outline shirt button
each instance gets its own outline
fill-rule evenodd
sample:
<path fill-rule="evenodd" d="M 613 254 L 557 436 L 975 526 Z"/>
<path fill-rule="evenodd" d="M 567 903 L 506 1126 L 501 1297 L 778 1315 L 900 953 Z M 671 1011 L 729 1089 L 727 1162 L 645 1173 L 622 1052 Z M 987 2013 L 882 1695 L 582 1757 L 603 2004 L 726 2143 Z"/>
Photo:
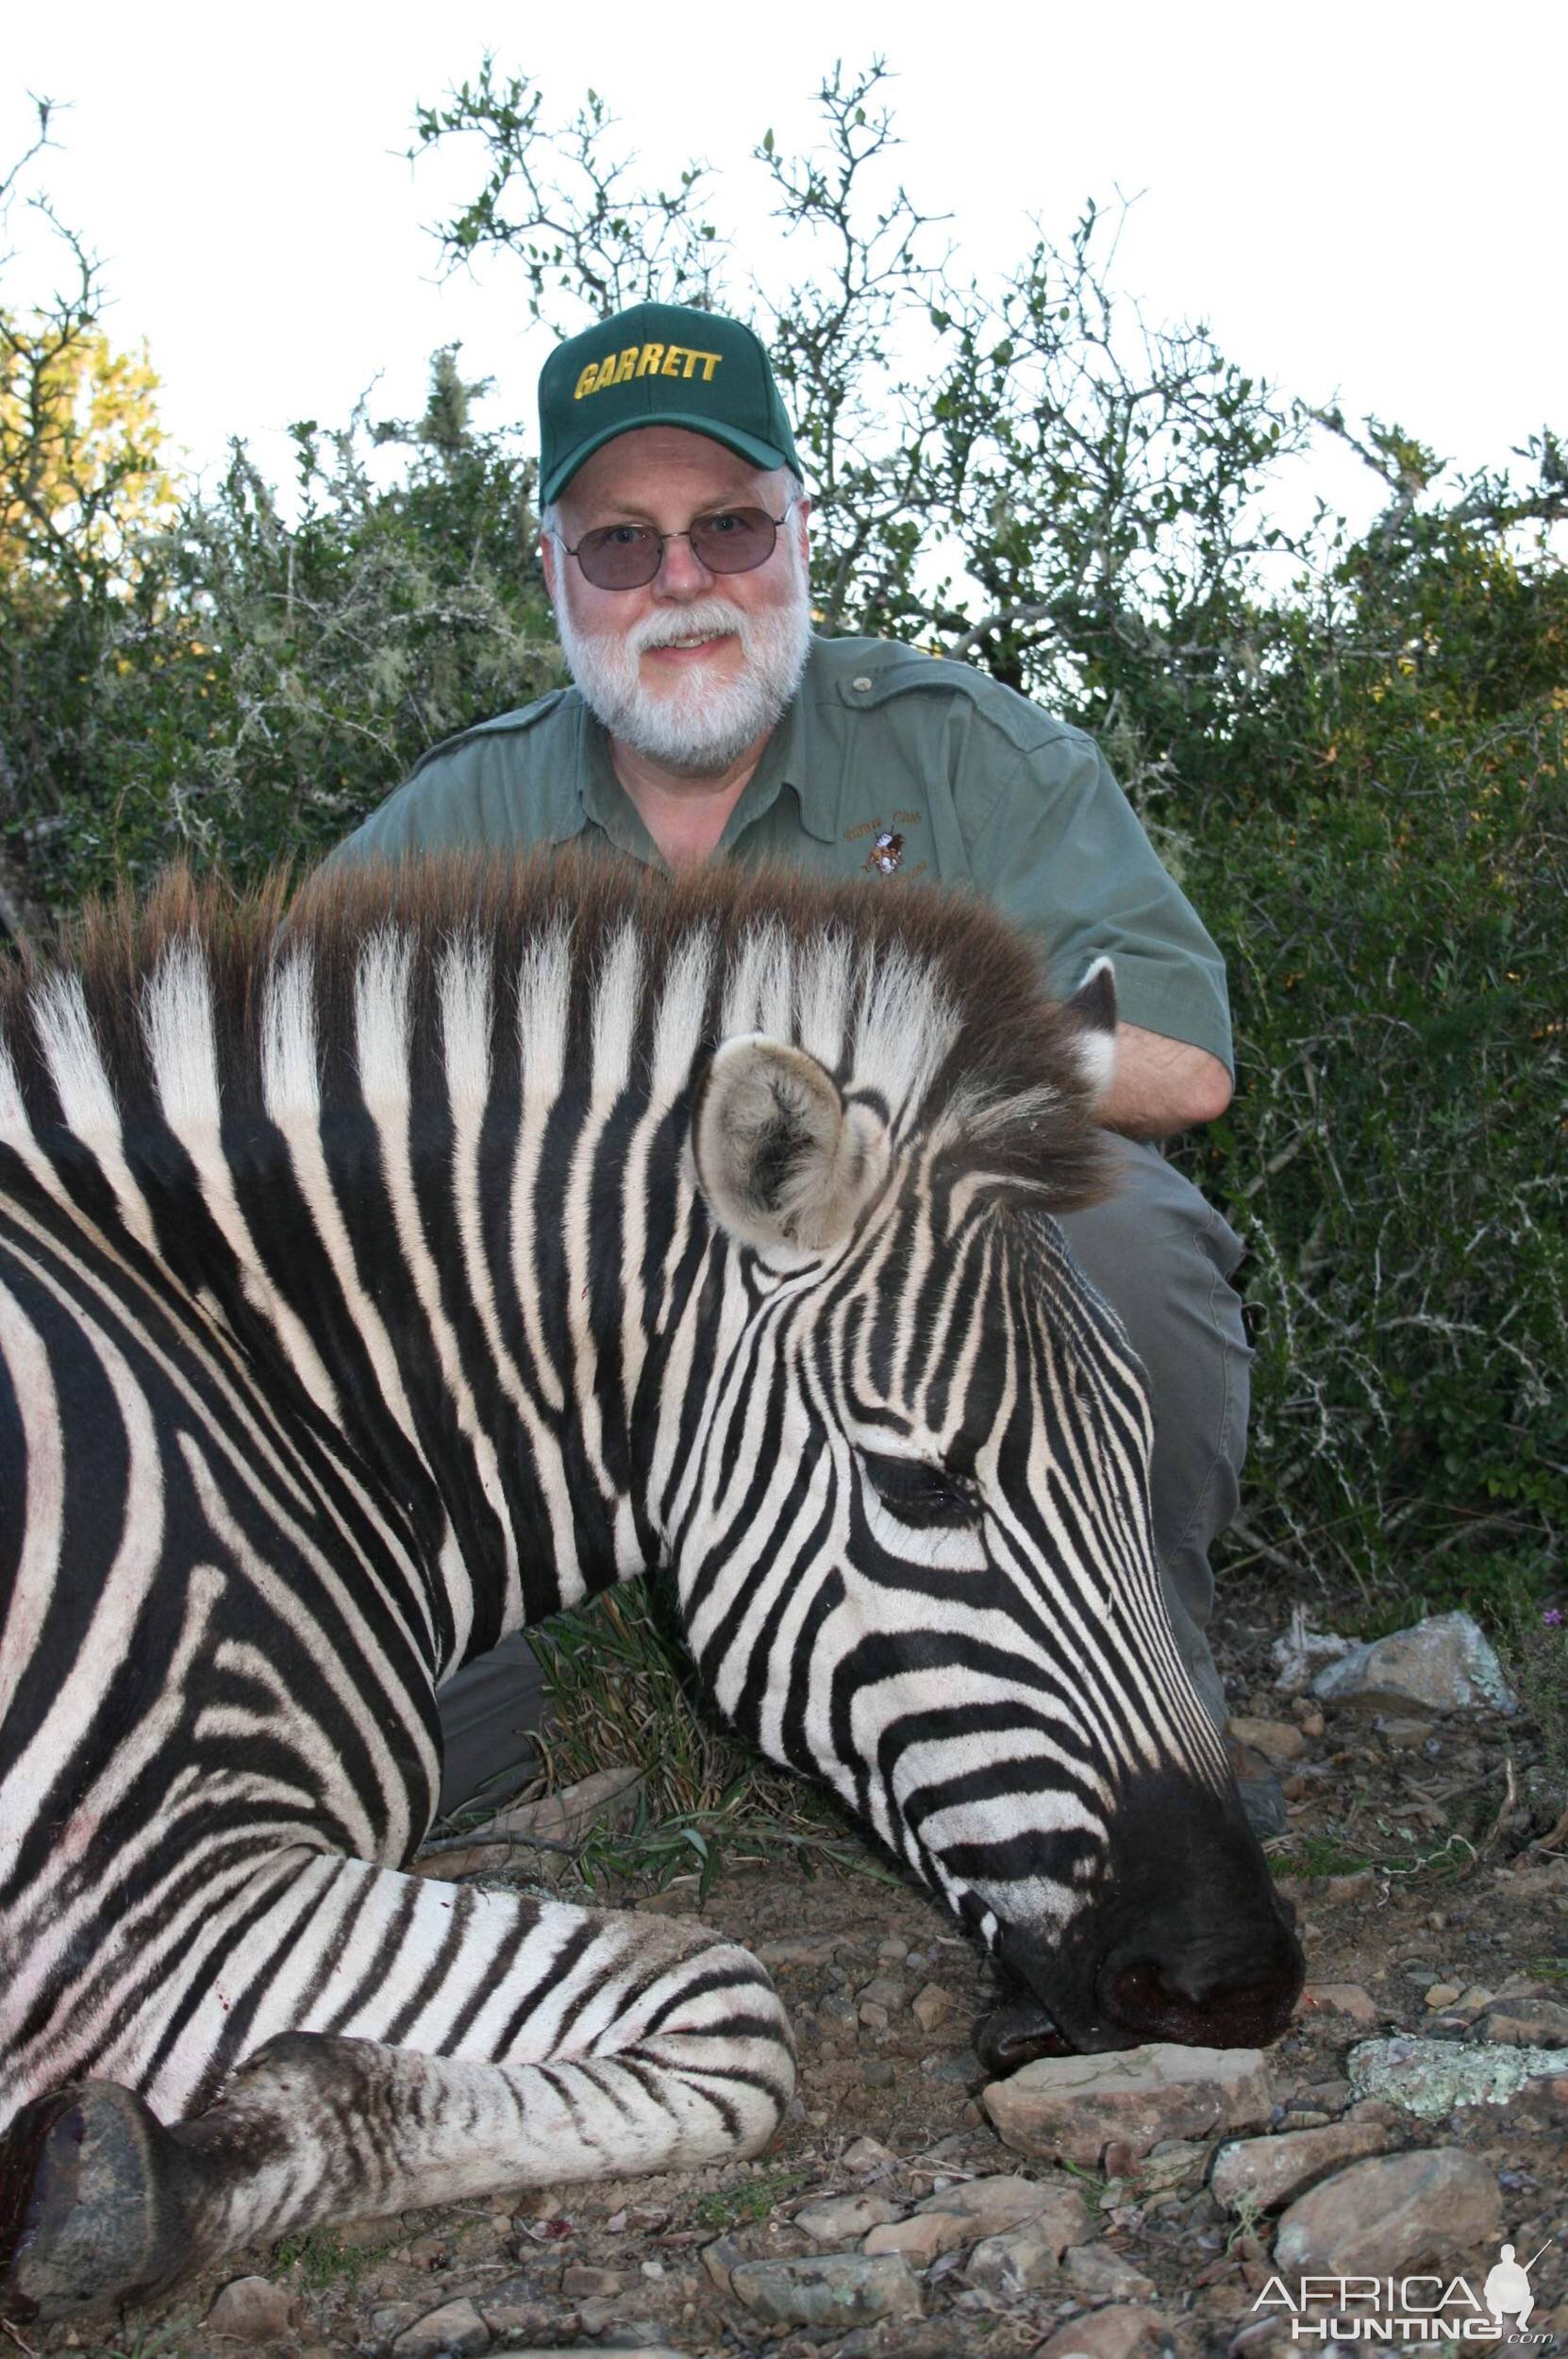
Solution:
<path fill-rule="evenodd" d="M 869 692 L 873 686 L 873 679 L 866 676 L 856 677 L 851 685 L 855 691 L 862 693 Z"/>

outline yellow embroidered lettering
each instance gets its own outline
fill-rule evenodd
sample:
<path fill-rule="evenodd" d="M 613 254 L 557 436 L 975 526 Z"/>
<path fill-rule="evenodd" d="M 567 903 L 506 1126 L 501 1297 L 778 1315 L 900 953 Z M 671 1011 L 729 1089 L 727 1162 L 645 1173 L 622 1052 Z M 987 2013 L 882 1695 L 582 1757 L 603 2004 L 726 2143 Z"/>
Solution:
<path fill-rule="evenodd" d="M 639 347 L 630 347 L 621 352 L 613 381 L 617 385 L 628 381 L 635 376 L 639 353 Z"/>
<path fill-rule="evenodd" d="M 723 356 L 716 353 L 701 353 L 694 356 L 703 362 L 703 375 L 705 383 L 711 382 L 715 369 L 719 365 Z"/>
<path fill-rule="evenodd" d="M 598 362 L 591 362 L 585 366 L 580 373 L 575 389 L 574 399 L 578 401 L 597 387 Z"/>
<path fill-rule="evenodd" d="M 658 373 L 664 354 L 663 343 L 651 342 L 642 344 L 636 373 L 639 378 L 645 374 Z"/>
<path fill-rule="evenodd" d="M 684 356 L 684 348 L 673 343 L 667 349 L 662 366 L 659 373 L 662 376 L 675 376 L 680 374 L 678 363 Z"/>

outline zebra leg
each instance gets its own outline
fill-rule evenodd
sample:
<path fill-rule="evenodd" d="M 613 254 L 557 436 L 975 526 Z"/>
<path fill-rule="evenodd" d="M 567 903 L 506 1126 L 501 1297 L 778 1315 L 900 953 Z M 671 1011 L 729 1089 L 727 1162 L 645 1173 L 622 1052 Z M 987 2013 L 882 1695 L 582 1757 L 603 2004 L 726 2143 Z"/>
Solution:
<path fill-rule="evenodd" d="M 40 2100 L 17 2117 L 1 2151 L 0 2311 L 52 2319 L 158 2294 L 228 2250 L 326 2220 L 485 2197 L 508 2188 L 690 2167 L 759 2151 L 773 2135 L 794 2083 L 788 2020 L 762 1969 L 742 1950 L 695 1928 L 422 1882 L 352 1862 L 316 1860 L 302 1871 L 331 1923 L 334 1882 L 360 1881 L 359 1918 L 385 1896 L 417 1936 L 424 1917 L 440 1915 L 447 1936 L 437 1986 L 425 1942 L 413 1941 L 425 2019 L 453 2018 L 425 2049 L 426 2020 L 409 2021 L 407 1978 L 390 1957 L 378 2005 L 324 1992 L 308 2017 L 351 2015 L 356 2033 L 377 2013 L 419 2046 L 308 2028 L 275 2033 L 253 2049 L 206 2109 L 165 2126 L 140 2094 L 99 2081 Z M 345 1983 L 363 1980 L 364 1958 L 342 1965 Z M 513 1956 L 498 1966 L 496 1940 L 510 1932 Z"/>

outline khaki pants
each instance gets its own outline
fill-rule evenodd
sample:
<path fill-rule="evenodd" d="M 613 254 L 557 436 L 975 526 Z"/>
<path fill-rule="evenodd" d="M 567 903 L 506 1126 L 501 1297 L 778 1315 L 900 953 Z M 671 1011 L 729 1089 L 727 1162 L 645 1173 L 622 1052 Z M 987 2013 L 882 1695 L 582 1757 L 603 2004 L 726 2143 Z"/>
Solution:
<path fill-rule="evenodd" d="M 1194 1186 L 1147 1143 L 1119 1140 L 1122 1183 L 1111 1200 L 1061 1219 L 1062 1231 L 1082 1269 L 1121 1317 L 1148 1377 L 1156 1434 L 1150 1474 L 1153 1533 L 1177 1644 L 1205 1704 L 1222 1727 L 1226 1717 L 1224 1695 L 1206 1634 L 1214 1600 L 1209 1548 L 1235 1514 L 1246 1448 L 1252 1356 L 1240 1298 L 1229 1282 L 1244 1251 L 1235 1232 Z"/>
<path fill-rule="evenodd" d="M 1063 1232 L 1083 1271 L 1122 1318 L 1148 1376 L 1155 1428 L 1151 1482 L 1154 1536 L 1177 1643 L 1204 1702 L 1222 1726 L 1226 1717 L 1224 1695 L 1206 1634 L 1214 1598 L 1209 1548 L 1235 1513 L 1246 1445 L 1251 1352 L 1231 1278 L 1243 1255 L 1241 1241 L 1202 1195 L 1150 1145 L 1118 1139 L 1122 1183 L 1110 1201 L 1062 1219 Z M 440 1693 L 446 1757 L 441 1808 L 449 1812 L 480 1789 L 498 1794 L 520 1782 L 532 1762 L 529 1731 L 540 1724 L 543 1704 L 540 1677 L 525 1639 L 519 1634 L 455 1674 Z"/>

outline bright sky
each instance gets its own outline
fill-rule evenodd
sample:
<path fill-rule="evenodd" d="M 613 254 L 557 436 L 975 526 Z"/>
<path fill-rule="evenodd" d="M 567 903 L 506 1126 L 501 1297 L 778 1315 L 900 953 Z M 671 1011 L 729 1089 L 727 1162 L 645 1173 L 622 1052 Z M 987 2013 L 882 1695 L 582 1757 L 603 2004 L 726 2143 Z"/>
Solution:
<path fill-rule="evenodd" d="M 507 264 L 442 284 L 427 224 L 478 187 L 477 154 L 407 162 L 414 108 L 476 70 L 484 48 L 542 87 L 550 113 L 565 114 L 592 82 L 623 120 L 626 142 L 666 172 L 695 154 L 720 168 L 722 219 L 744 222 L 761 183 L 748 148 L 768 125 L 786 145 L 808 128 L 809 91 L 836 56 L 859 64 L 880 47 L 893 70 L 906 183 L 981 266 L 1023 250 L 1030 214 L 1064 241 L 1087 196 L 1138 195 L 1118 276 L 1156 324 L 1206 316 L 1231 358 L 1311 399 L 1395 419 L 1466 464 L 1495 463 L 1545 421 L 1568 430 L 1562 92 L 1568 88 L 1568 10 L 1560 0 L 1495 0 L 1484 10 L 1341 0 L 1296 6 L 1127 0 L 1112 11 L 1039 3 L 973 11 L 813 0 L 768 11 L 715 0 L 572 6 L 275 0 L 266 10 L 75 0 L 68 7 L 10 11 L 0 85 L 0 165 L 26 136 L 28 90 L 66 103 L 45 185 L 104 259 L 117 342 L 148 341 L 166 422 L 196 465 L 216 466 L 231 433 L 248 437 L 275 474 L 287 466 L 280 430 L 301 415 L 338 422 L 379 371 L 378 414 L 418 412 L 429 351 L 461 338 L 465 372 L 496 379 L 496 415 L 530 418 L 541 346 Z M 39 291 L 30 243 L 0 282 L 9 299 Z M 1327 466 L 1325 489 L 1349 497 L 1361 471 Z"/>

